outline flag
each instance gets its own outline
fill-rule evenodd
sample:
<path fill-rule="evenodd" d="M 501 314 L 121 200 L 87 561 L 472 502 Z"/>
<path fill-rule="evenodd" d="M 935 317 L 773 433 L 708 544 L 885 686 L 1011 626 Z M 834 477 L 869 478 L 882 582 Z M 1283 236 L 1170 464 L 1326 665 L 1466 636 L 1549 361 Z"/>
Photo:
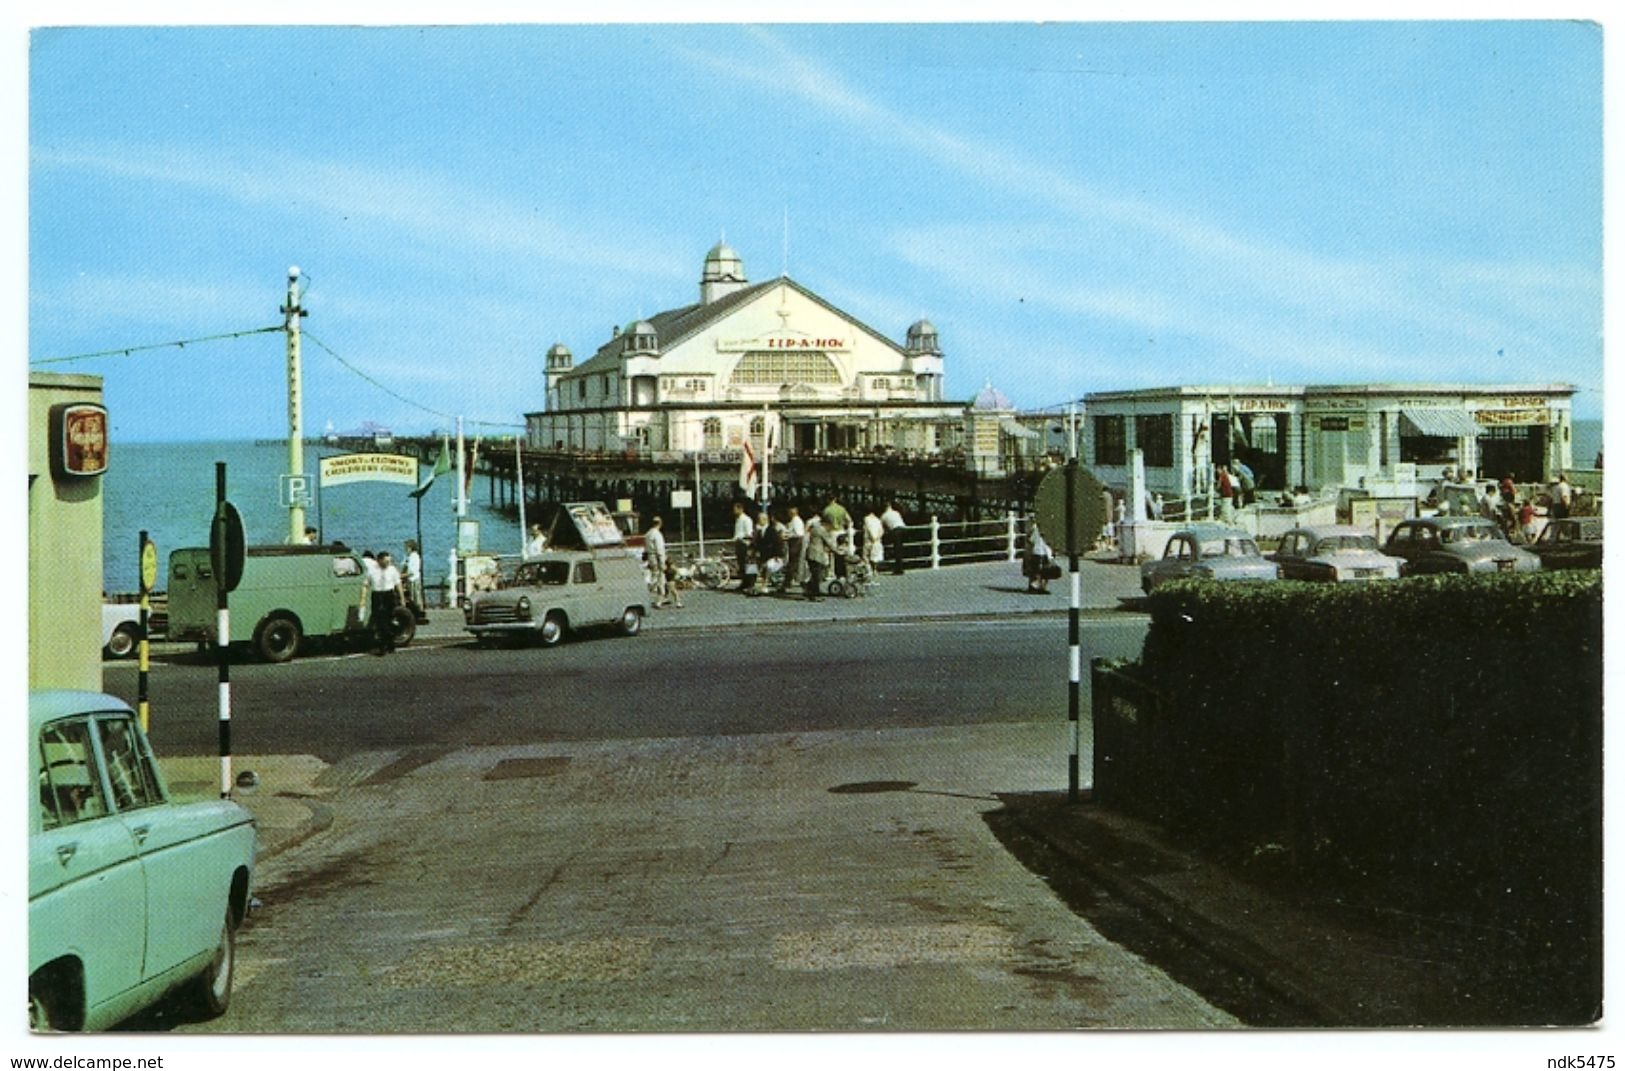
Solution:
<path fill-rule="evenodd" d="M 759 470 L 749 438 L 742 441 L 742 451 L 740 472 L 738 481 L 747 498 L 754 498 L 757 484 Z"/>
<path fill-rule="evenodd" d="M 430 474 L 419 485 L 414 491 L 409 493 L 411 497 L 420 498 L 428 491 L 437 477 L 450 471 L 451 463 L 448 444 L 443 440 L 440 451 Z"/>

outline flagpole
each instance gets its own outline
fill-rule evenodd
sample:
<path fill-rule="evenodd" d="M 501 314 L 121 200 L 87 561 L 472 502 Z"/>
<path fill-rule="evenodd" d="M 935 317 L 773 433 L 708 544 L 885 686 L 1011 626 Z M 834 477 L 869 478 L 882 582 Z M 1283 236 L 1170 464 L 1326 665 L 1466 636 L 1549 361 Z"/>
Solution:
<path fill-rule="evenodd" d="M 761 502 L 763 509 L 767 509 L 769 502 L 769 456 L 771 452 L 771 431 L 769 423 L 770 410 L 768 403 L 764 403 L 763 412 L 763 423 L 764 431 L 761 482 Z"/>
<path fill-rule="evenodd" d="M 527 529 L 526 520 L 525 489 L 522 468 L 522 438 L 516 435 L 515 444 L 516 478 L 518 502 L 518 516 L 520 551 L 522 556 L 526 545 L 526 535 Z"/>
<path fill-rule="evenodd" d="M 454 607 L 461 608 L 464 594 L 464 578 L 459 567 L 459 551 L 458 544 L 461 533 L 461 520 L 466 514 L 466 498 L 464 478 L 465 456 L 463 417 L 458 415 L 457 424 L 456 515 L 459 521 L 455 524 L 450 556 L 451 580 Z"/>
<path fill-rule="evenodd" d="M 703 521 L 703 496 L 700 477 L 700 453 L 697 449 L 694 454 L 695 472 L 695 501 L 699 547 L 699 556 L 704 559 L 705 553 L 705 547 Z"/>

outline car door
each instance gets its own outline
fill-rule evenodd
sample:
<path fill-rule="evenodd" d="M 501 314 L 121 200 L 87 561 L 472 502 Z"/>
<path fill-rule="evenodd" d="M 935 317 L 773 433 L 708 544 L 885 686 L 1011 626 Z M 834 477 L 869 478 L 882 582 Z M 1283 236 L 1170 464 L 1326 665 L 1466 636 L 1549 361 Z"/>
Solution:
<path fill-rule="evenodd" d="M 1307 538 L 1303 533 L 1291 532 L 1285 536 L 1274 558 L 1280 569 L 1282 577 L 1286 579 L 1305 579 L 1305 567 L 1303 559 L 1307 549 Z"/>
<path fill-rule="evenodd" d="M 31 969 L 65 956 L 76 957 L 83 966 L 85 1009 L 93 1020 L 95 1009 L 140 984 L 145 976 L 147 894 L 144 866 L 131 833 L 110 804 L 110 794 L 93 740 L 92 721 L 86 715 L 45 723 L 35 744 L 37 826 L 30 826 L 29 935 Z"/>
<path fill-rule="evenodd" d="M 228 898 L 231 868 L 220 846 L 211 839 L 219 824 L 207 806 L 185 807 L 169 804 L 149 751 L 134 719 L 126 715 L 102 715 L 96 719 L 97 738 L 116 816 L 128 830 L 143 865 L 149 908 L 147 912 L 146 977 L 156 976 L 215 946 Z"/>
<path fill-rule="evenodd" d="M 580 615 L 579 619 L 572 618 L 581 625 L 601 624 L 613 618 L 606 608 L 607 604 L 605 592 L 598 580 L 595 562 L 583 560 L 575 563 L 572 584 Z"/>

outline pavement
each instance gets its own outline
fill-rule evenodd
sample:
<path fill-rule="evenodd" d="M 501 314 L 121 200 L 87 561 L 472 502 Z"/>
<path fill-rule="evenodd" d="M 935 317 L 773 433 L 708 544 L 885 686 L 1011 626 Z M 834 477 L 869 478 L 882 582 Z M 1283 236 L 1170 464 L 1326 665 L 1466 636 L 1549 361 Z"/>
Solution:
<path fill-rule="evenodd" d="M 1063 793 L 1013 794 L 986 820 L 1001 842 L 1108 936 L 1155 963 L 1247 1024 L 1269 1026 L 1514 1025 L 1517 1011 L 1500 1006 L 1475 949 L 1480 937 L 1438 920 L 1417 920 L 1302 889 L 1264 861 L 1220 856 L 1088 801 L 1087 786 L 1077 803 Z M 684 592 L 684 608 L 652 610 L 645 625 L 648 634 L 691 629 L 793 627 L 804 622 L 1003 617 L 1016 614 L 1067 614 L 1069 578 L 1053 582 L 1049 594 L 1028 594 L 1016 562 L 996 562 L 882 576 L 870 595 L 854 598 L 747 597 L 731 590 Z M 355 778 L 310 756 L 237 756 L 234 771 L 254 770 L 260 786 L 235 796 L 258 820 L 261 859 L 270 859 L 321 833 L 333 820 L 328 798 Z M 1131 612 L 1140 605 L 1137 568 L 1087 560 L 1079 571 L 1080 607 L 1086 615 Z M 162 762 L 175 794 L 203 798 L 216 794 L 220 778 L 218 759 L 180 757 Z M 458 613 L 436 609 L 413 643 L 450 644 L 468 640 Z"/>

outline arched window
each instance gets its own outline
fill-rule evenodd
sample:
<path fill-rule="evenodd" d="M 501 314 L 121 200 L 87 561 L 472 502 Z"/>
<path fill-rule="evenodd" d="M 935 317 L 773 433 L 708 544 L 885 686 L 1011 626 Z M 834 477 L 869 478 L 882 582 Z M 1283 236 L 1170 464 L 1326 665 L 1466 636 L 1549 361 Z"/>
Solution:
<path fill-rule="evenodd" d="M 722 423 L 720 418 L 712 417 L 705 420 L 703 425 L 704 451 L 719 451 L 722 447 Z"/>

